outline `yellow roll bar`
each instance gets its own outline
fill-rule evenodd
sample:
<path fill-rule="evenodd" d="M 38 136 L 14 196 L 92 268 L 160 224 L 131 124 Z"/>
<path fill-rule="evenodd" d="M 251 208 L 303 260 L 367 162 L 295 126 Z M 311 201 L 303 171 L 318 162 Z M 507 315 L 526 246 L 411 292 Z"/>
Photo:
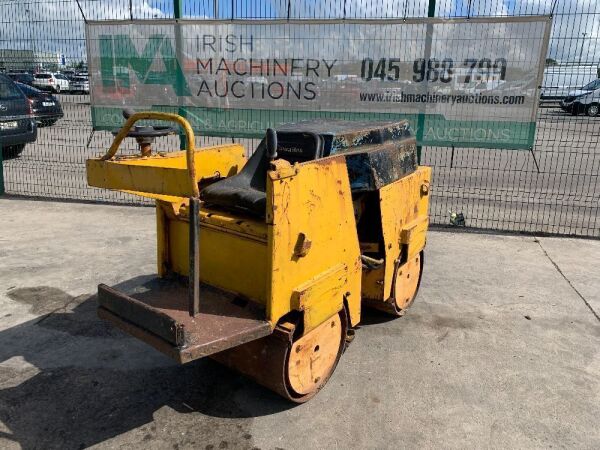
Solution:
<path fill-rule="evenodd" d="M 195 138 L 193 130 L 191 126 L 187 120 L 177 114 L 149 111 L 133 113 L 127 120 L 115 137 L 108 151 L 100 160 L 107 160 L 112 159 L 116 154 L 120 145 L 135 123 L 140 120 L 159 120 L 178 123 L 183 129 L 186 136 L 186 156 L 188 173 L 192 187 L 192 193 L 194 197 L 199 197 L 199 191 L 196 179 L 196 175 L 194 159 L 195 151 Z"/>

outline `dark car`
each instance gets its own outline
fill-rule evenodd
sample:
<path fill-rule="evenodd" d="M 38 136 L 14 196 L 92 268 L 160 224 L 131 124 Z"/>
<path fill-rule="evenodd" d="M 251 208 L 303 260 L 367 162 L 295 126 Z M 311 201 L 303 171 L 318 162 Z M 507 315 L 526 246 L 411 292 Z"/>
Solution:
<path fill-rule="evenodd" d="M 33 85 L 34 78 L 32 74 L 28 73 L 10 73 L 6 75 L 13 80 L 13 81 L 25 84 L 30 86 L 34 86 Z"/>
<path fill-rule="evenodd" d="M 59 100 L 52 94 L 21 83 L 15 83 L 18 87 L 25 95 L 28 99 L 32 109 L 32 114 L 38 124 L 42 126 L 49 126 L 54 124 L 65 115 L 64 114 Z"/>
<path fill-rule="evenodd" d="M 37 139 L 37 126 L 35 121 L 31 116 L 31 107 L 27 98 L 12 80 L 4 75 L 0 75 L 0 146 L 2 149 L 2 155 L 6 157 L 12 157 L 16 156 L 22 152 L 26 144 L 33 142 Z"/>

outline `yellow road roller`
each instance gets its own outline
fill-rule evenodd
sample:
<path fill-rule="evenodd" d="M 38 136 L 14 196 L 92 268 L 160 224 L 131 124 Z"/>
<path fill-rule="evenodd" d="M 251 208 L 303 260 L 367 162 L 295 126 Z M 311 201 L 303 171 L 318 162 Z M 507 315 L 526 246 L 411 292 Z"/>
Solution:
<path fill-rule="evenodd" d="M 248 159 L 243 145 L 232 143 L 196 149 L 193 130 L 185 119 L 177 115 L 154 112 L 127 112 L 125 124 L 119 131 L 105 156 L 87 161 L 88 183 L 92 186 L 123 191 L 156 200 L 157 249 L 157 277 L 142 285 L 121 290 L 102 284 L 98 287 L 99 316 L 183 364 L 208 356 L 244 374 L 291 401 L 301 403 L 311 398 L 327 383 L 361 319 L 361 306 L 374 307 L 396 316 L 402 315 L 417 295 L 423 269 L 423 255 L 426 239 L 431 168 L 417 165 L 415 140 L 407 121 L 348 121 L 324 119 L 300 122 L 266 130 L 265 136 Z M 156 137 L 177 133 L 176 125 L 185 133 L 187 143 L 185 151 L 155 152 L 151 145 Z M 140 155 L 118 155 L 118 148 L 126 136 L 137 139 Z M 174 122 L 174 126 L 135 125 L 144 123 Z"/>

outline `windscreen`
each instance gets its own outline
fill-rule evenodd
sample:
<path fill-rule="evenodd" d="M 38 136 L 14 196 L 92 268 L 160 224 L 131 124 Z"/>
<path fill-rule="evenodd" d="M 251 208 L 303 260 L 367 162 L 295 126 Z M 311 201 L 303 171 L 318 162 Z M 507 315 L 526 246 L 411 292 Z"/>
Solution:
<path fill-rule="evenodd" d="M 592 91 L 598 89 L 600 89 L 600 78 L 599 80 L 595 80 L 589 83 L 582 88 L 582 90 Z"/>
<path fill-rule="evenodd" d="M 12 100 L 22 98 L 23 94 L 19 90 L 13 82 L 4 77 L 0 77 L 0 100 Z"/>

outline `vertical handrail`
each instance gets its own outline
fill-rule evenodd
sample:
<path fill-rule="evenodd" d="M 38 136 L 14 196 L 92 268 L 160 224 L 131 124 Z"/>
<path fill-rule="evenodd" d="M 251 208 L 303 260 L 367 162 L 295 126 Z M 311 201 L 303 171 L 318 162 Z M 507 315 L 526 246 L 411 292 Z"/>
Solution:
<path fill-rule="evenodd" d="M 158 120 L 176 122 L 183 128 L 186 138 L 186 160 L 192 195 L 189 200 L 189 271 L 188 302 L 189 314 L 193 317 L 199 313 L 199 292 L 200 288 L 199 265 L 199 219 L 200 209 L 199 188 L 196 180 L 195 163 L 195 137 L 192 127 L 186 119 L 176 114 L 149 111 L 132 114 L 127 120 L 115 137 L 108 151 L 101 159 L 108 160 L 115 156 L 120 145 L 135 123 L 140 120 Z"/>
<path fill-rule="evenodd" d="M 199 298 L 200 284 L 199 261 L 199 237 L 200 225 L 199 221 L 200 213 L 200 200 L 196 197 L 191 197 L 189 203 L 189 263 L 188 286 L 188 307 L 190 316 L 195 317 L 199 312 Z"/>

